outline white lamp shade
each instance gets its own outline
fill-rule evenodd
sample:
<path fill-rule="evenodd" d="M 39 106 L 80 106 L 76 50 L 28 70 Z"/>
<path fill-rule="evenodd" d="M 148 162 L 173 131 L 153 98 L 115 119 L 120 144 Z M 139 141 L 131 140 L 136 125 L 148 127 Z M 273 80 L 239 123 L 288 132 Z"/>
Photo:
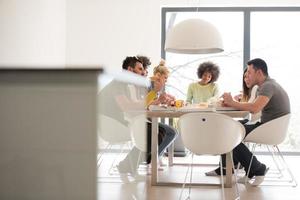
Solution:
<path fill-rule="evenodd" d="M 169 52 L 187 54 L 198 54 L 217 53 L 223 51 L 223 44 L 221 36 L 219 32 L 213 25 L 206 21 L 199 19 L 190 19 L 183 21 L 178 24 L 168 31 L 166 38 L 165 46 L 165 50 Z"/>

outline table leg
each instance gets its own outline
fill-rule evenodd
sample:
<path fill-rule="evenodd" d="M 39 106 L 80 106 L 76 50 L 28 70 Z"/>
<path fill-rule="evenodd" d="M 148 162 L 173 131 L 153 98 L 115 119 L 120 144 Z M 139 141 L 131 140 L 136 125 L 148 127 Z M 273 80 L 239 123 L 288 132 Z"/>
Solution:
<path fill-rule="evenodd" d="M 174 141 L 168 148 L 168 164 L 169 166 L 173 166 L 174 151 Z"/>
<path fill-rule="evenodd" d="M 151 165 L 152 169 L 151 174 L 151 185 L 157 185 L 157 172 L 158 154 L 158 118 L 154 117 L 152 119 L 152 132 L 151 141 L 152 139 L 151 146 Z"/>
<path fill-rule="evenodd" d="M 171 142 L 173 143 L 168 147 L 168 166 L 173 166 L 174 150 L 174 142 L 176 141 Z M 169 124 L 170 126 L 174 126 L 174 123 L 173 118 L 169 118 Z"/>
<path fill-rule="evenodd" d="M 231 188 L 232 186 L 232 170 L 233 168 L 231 158 L 232 160 L 232 156 L 231 152 L 230 152 L 226 154 L 226 178 L 225 187 L 227 188 Z"/>

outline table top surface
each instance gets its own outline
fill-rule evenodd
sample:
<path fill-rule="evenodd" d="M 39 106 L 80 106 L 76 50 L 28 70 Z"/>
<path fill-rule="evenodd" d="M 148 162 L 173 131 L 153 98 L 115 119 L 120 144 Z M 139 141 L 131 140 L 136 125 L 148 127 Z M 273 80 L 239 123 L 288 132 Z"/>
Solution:
<path fill-rule="evenodd" d="M 176 107 L 164 108 L 162 106 L 161 110 L 160 108 L 155 108 L 146 112 L 148 117 L 165 117 L 174 118 L 179 117 L 183 115 L 188 113 L 203 112 L 215 113 L 227 115 L 234 118 L 242 118 L 249 114 L 249 112 L 247 111 L 235 110 L 237 109 L 227 107 L 219 108 L 174 108 Z"/>

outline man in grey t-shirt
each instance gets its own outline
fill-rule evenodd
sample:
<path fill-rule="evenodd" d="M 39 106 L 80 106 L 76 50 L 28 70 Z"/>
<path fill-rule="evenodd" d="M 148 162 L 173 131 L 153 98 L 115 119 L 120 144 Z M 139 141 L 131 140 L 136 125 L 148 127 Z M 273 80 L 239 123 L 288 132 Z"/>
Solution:
<path fill-rule="evenodd" d="M 280 117 L 289 113 L 290 113 L 290 105 L 289 98 L 286 92 L 275 80 L 268 77 L 266 77 L 266 78 L 262 85 L 259 87 L 258 92 L 258 96 L 263 96 L 268 98 L 269 100 L 267 104 L 263 107 L 262 111 L 261 122 L 264 123 L 273 119 Z"/>
<path fill-rule="evenodd" d="M 285 90 L 274 80 L 269 77 L 268 72 L 267 65 L 264 60 L 258 58 L 251 60 L 247 63 L 248 66 L 246 74 L 250 84 L 250 88 L 255 85 L 259 86 L 258 90 L 258 94 L 255 100 L 251 103 L 247 102 L 240 102 L 234 101 L 230 93 L 224 93 L 223 96 L 224 100 L 223 101 L 224 105 L 227 106 L 236 108 L 240 110 L 250 111 L 251 113 L 255 113 L 262 112 L 261 121 L 255 124 L 249 125 L 245 124 L 246 135 L 250 133 L 254 129 L 266 122 L 290 113 L 290 105 L 289 98 Z M 255 179 L 252 185 L 258 185 L 263 182 L 265 175 L 268 169 L 265 164 L 259 162 L 254 155 L 252 162 L 251 168 L 248 177 L 243 178 Z M 245 167 L 245 171 L 248 171 L 252 154 L 246 146 L 241 142 L 233 151 L 233 156 L 235 164 L 239 162 Z M 214 171 L 216 174 L 220 174 L 220 167 Z M 209 174 L 213 174 L 210 171 Z"/>

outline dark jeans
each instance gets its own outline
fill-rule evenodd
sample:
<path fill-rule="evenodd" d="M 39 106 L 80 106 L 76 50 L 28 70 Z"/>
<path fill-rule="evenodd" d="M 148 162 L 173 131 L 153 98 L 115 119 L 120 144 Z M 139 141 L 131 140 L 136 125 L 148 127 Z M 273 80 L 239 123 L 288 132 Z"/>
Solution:
<path fill-rule="evenodd" d="M 141 152 L 138 148 L 134 147 L 133 148 L 128 154 L 126 157 L 120 164 L 130 166 L 131 171 L 135 171 L 139 164 L 146 161 L 148 165 L 151 161 L 151 136 L 152 134 L 151 123 L 147 123 L 147 152 Z M 165 124 L 159 123 L 158 126 L 159 130 L 158 137 L 158 153 L 160 157 L 163 154 L 167 147 L 168 147 L 173 143 L 176 138 L 178 134 L 176 129 L 172 127 Z"/>
<path fill-rule="evenodd" d="M 164 152 L 174 141 L 178 135 L 177 130 L 174 128 L 168 125 L 161 123 L 159 123 L 158 126 L 159 130 L 158 137 L 158 155 L 161 156 Z M 147 128 L 147 158 L 146 160 L 148 165 L 151 161 L 151 151 L 152 137 L 151 139 L 152 134 L 151 123 L 148 123 Z"/>
<path fill-rule="evenodd" d="M 246 172 L 248 171 L 252 155 L 252 154 L 245 144 L 243 143 L 241 143 L 233 149 L 233 157 L 234 165 L 237 165 L 239 161 L 243 167 L 244 166 Z M 254 156 L 252 161 L 251 168 L 249 174 L 249 178 L 252 178 L 255 174 L 256 171 L 261 167 L 262 163 L 259 162 L 255 156 Z M 246 132 L 246 136 L 253 130 L 262 124 L 263 123 L 258 122 L 255 124 L 243 124 L 245 128 Z M 226 166 L 226 157 L 224 153 L 222 156 L 222 162 L 223 166 Z"/>

